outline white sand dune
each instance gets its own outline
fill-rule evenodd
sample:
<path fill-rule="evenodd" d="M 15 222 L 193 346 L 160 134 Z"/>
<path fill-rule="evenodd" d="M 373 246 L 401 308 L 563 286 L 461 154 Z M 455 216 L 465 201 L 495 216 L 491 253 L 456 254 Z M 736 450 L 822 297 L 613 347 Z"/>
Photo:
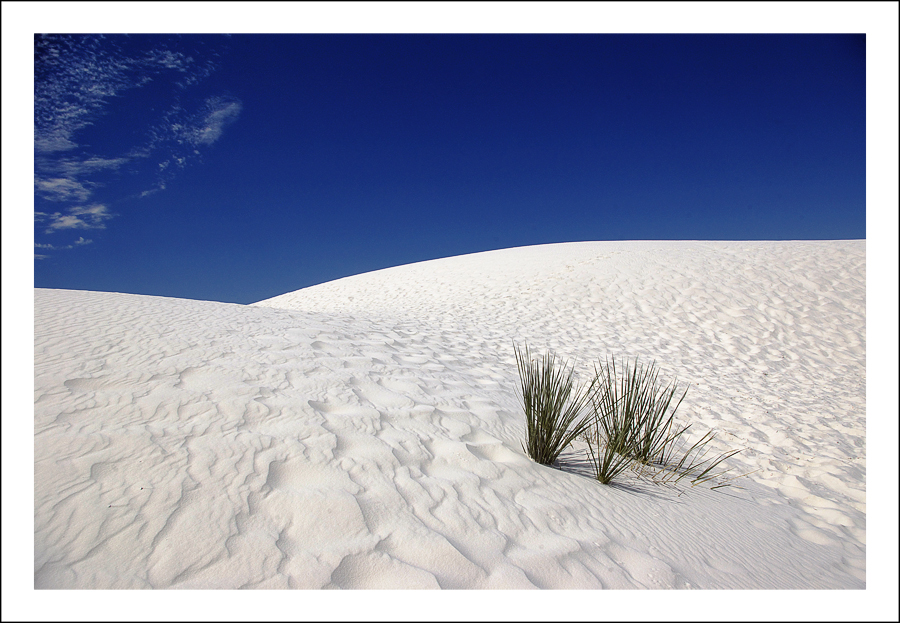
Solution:
<path fill-rule="evenodd" d="M 585 242 L 524 247 L 429 261 L 340 279 L 247 306 L 123 294 L 34 289 L 34 587 L 39 588 L 602 588 L 866 589 L 866 241 L 786 242 L 690 242 Z M 744 448 L 728 462 L 743 489 L 653 485 L 627 477 L 620 486 L 603 486 L 588 476 L 580 441 L 553 467 L 537 465 L 523 453 L 524 417 L 518 400 L 513 341 L 575 359 L 582 373 L 605 356 L 655 358 L 664 379 L 691 385 L 677 413 L 698 434 L 715 429 L 717 449 Z"/>

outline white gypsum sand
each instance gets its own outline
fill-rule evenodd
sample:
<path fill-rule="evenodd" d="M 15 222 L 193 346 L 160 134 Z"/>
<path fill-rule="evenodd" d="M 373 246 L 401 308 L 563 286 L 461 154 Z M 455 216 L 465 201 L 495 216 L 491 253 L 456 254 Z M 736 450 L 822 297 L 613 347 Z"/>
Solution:
<path fill-rule="evenodd" d="M 785 242 L 687 242 L 584 242 L 524 247 L 435 260 L 340 279 L 247 306 L 124 294 L 35 289 L 34 446 L 34 586 L 38 588 L 611 588 L 853 589 L 866 588 L 865 241 Z M 677 415 L 696 435 L 716 430 L 715 449 L 745 448 L 726 462 L 741 489 L 655 485 L 629 478 L 607 487 L 586 476 L 583 442 L 576 442 L 555 468 L 534 464 L 522 451 L 525 429 L 512 341 L 541 354 L 549 349 L 575 362 L 582 377 L 607 355 L 657 361 L 662 379 L 691 385 Z"/>

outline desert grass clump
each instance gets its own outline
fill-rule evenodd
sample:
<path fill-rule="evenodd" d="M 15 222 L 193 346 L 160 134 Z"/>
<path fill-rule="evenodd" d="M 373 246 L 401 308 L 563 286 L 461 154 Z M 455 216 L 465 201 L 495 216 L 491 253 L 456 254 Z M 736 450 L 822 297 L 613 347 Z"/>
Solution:
<path fill-rule="evenodd" d="M 596 367 L 591 402 L 593 409 L 593 423 L 586 436 L 589 446 L 589 454 L 596 477 L 601 483 L 607 484 L 617 475 L 630 466 L 639 467 L 641 475 L 650 474 L 657 482 L 676 482 L 688 476 L 693 486 L 722 475 L 712 471 L 723 461 L 740 451 L 734 450 L 716 455 L 710 453 L 709 445 L 715 434 L 709 432 L 689 447 L 683 437 L 691 424 L 681 426 L 675 422 L 675 413 L 686 395 L 687 387 L 679 396 L 677 381 L 664 386 L 658 381 L 658 370 L 654 362 L 645 367 L 636 360 L 632 364 L 626 360 L 620 378 L 614 357 Z"/>
<path fill-rule="evenodd" d="M 607 440 L 617 440 L 615 450 L 626 454 L 642 464 L 664 463 L 671 458 L 672 445 L 688 427 L 678 429 L 674 422 L 674 415 L 687 393 L 687 388 L 672 407 L 672 402 L 678 389 L 677 382 L 661 387 L 655 362 L 646 367 L 637 360 L 630 364 L 626 359 L 621 379 L 617 373 L 615 358 L 595 367 L 598 384 L 595 410 Z"/>
<path fill-rule="evenodd" d="M 574 366 L 569 367 L 565 361 L 558 361 L 554 354 L 548 353 L 539 359 L 533 358 L 527 346 L 522 350 L 513 344 L 521 385 L 521 396 L 526 418 L 526 441 L 522 448 L 537 463 L 551 465 L 563 450 L 577 437 L 585 432 L 590 422 L 582 413 L 587 405 L 593 388 L 593 382 L 586 387 L 575 384 Z"/>
<path fill-rule="evenodd" d="M 591 398 L 594 416 L 589 419 L 590 425 L 581 437 L 586 441 L 589 458 L 595 478 L 602 484 L 610 484 L 613 479 L 632 466 L 634 462 L 628 447 L 631 442 L 628 427 L 619 422 L 610 422 L 621 415 L 615 411 L 609 412 L 605 417 L 600 417 L 602 400 L 598 395 L 594 394 Z"/>

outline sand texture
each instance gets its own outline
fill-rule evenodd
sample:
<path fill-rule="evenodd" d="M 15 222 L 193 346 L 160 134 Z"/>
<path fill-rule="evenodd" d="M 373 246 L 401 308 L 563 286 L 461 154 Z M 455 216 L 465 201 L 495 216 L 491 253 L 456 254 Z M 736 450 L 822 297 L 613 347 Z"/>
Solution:
<path fill-rule="evenodd" d="M 584 242 L 524 247 L 435 260 L 368 273 L 292 292 L 250 306 L 111 293 L 34 289 L 34 587 L 39 588 L 604 588 L 862 589 L 866 587 L 866 241 L 782 242 L 684 242 Z M 691 385 L 677 413 L 696 436 L 714 429 L 716 449 L 744 448 L 727 462 L 742 489 L 655 485 L 629 476 L 613 487 L 591 480 L 582 442 L 576 442 L 554 467 L 535 465 L 522 450 L 525 426 L 512 341 L 574 360 L 584 378 L 597 360 L 613 355 L 656 361 L 662 377 Z"/>

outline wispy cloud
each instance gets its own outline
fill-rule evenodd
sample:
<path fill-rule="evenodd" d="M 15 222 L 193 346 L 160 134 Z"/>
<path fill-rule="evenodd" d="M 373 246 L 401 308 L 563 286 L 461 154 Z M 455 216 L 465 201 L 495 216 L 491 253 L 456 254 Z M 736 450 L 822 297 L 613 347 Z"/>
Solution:
<path fill-rule="evenodd" d="M 61 246 L 51 244 L 39 243 L 35 243 L 35 248 L 46 249 L 51 250 L 70 249 L 74 248 L 78 246 L 82 246 L 93 243 L 93 241 L 89 239 L 84 239 L 83 237 L 79 237 L 79 238 L 69 245 Z"/>
<path fill-rule="evenodd" d="M 52 201 L 84 201 L 90 196 L 90 192 L 83 184 L 71 178 L 47 178 L 45 179 L 36 179 L 35 182 L 36 191 L 45 198 Z"/>
<path fill-rule="evenodd" d="M 210 145 L 220 138 L 226 126 L 235 121 L 241 112 L 242 106 L 241 102 L 220 97 L 207 99 L 207 114 L 193 130 L 193 141 L 195 145 Z"/>
<path fill-rule="evenodd" d="M 87 245 L 92 243 L 92 240 L 80 237 L 70 245 L 55 245 L 47 243 L 35 243 L 34 245 L 36 249 L 42 249 L 48 251 L 54 251 L 74 249 L 74 248 Z M 33 254 L 35 259 L 47 259 L 49 256 L 43 253 L 37 253 Z"/>
<path fill-rule="evenodd" d="M 205 45 L 201 52 L 192 48 L 194 40 L 173 35 L 35 35 L 35 117 L 34 124 L 36 225 L 45 236 L 67 230 L 102 229 L 113 215 L 107 205 L 132 197 L 145 197 L 165 189 L 166 181 L 223 136 L 224 129 L 238 118 L 243 104 L 237 99 L 223 95 L 212 96 L 195 93 L 195 86 L 215 70 L 219 52 L 217 45 Z M 153 106 L 128 95 L 153 83 Z M 131 182 L 129 189 L 116 192 L 116 186 L 125 175 L 147 189 L 136 193 Z M 82 246 L 76 241 L 71 244 L 37 247 L 54 251 Z M 122 137 L 133 137 L 134 143 L 122 145 Z M 122 110 L 131 115 L 123 122 Z M 38 200 L 53 203 L 37 206 Z"/>
<path fill-rule="evenodd" d="M 35 35 L 35 151 L 42 154 L 76 149 L 80 145 L 73 139 L 78 131 L 97 122 L 112 99 L 128 90 L 144 86 L 164 73 L 173 71 L 184 76 L 174 82 L 176 87 L 184 88 L 210 74 L 215 67 L 211 62 L 201 63 L 189 56 L 163 48 L 139 49 L 125 49 L 125 45 L 142 41 L 142 37 L 133 37 L 94 35 Z"/>
<path fill-rule="evenodd" d="M 139 155 L 135 152 L 125 157 L 113 158 L 104 158 L 93 156 L 78 160 L 60 160 L 59 167 L 70 176 L 76 176 L 88 174 L 99 171 L 117 169 Z"/>
<path fill-rule="evenodd" d="M 145 74 L 140 76 L 141 59 L 126 56 L 113 41 L 101 36 L 35 35 L 35 152 L 41 154 L 74 150 L 79 146 L 73 139 L 76 132 L 92 124 L 109 99 L 127 89 L 139 86 L 150 77 Z M 145 73 L 152 68 L 144 66 Z"/>
<path fill-rule="evenodd" d="M 109 210 L 107 206 L 102 204 L 95 204 L 88 206 L 80 206 L 68 208 L 65 213 L 57 212 L 51 213 L 35 212 L 35 222 L 46 223 L 45 233 L 52 233 L 60 230 L 71 229 L 105 229 L 105 221 L 115 216 Z M 71 247 L 52 247 L 56 248 L 73 248 Z"/>

